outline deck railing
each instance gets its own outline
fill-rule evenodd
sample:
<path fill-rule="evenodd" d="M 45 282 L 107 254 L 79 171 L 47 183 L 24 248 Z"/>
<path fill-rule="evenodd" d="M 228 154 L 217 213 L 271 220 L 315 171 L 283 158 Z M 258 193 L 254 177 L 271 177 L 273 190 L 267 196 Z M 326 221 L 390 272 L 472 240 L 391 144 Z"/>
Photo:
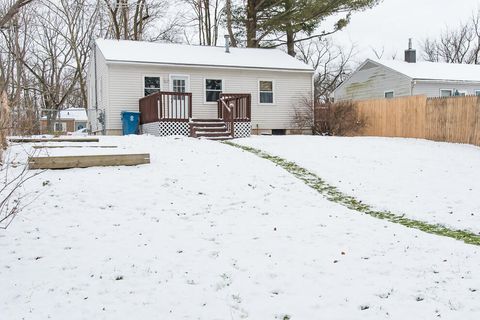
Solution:
<path fill-rule="evenodd" d="M 219 113 L 218 118 L 223 119 L 224 122 L 228 125 L 231 137 L 234 137 L 234 104 L 232 103 L 228 103 L 227 99 L 220 98 L 218 101 L 219 107 Z"/>
<path fill-rule="evenodd" d="M 232 117 L 234 121 L 251 121 L 251 94 L 238 94 L 222 93 L 218 102 L 218 118 L 223 118 L 225 109 L 224 106 L 224 102 L 230 109 L 231 107 Z"/>
<path fill-rule="evenodd" d="M 160 121 L 167 121 L 188 122 L 192 115 L 192 93 L 170 92 L 165 92 L 161 91 L 144 97 L 139 100 L 139 111 L 141 112 L 140 119 L 140 124 L 142 124 Z"/>

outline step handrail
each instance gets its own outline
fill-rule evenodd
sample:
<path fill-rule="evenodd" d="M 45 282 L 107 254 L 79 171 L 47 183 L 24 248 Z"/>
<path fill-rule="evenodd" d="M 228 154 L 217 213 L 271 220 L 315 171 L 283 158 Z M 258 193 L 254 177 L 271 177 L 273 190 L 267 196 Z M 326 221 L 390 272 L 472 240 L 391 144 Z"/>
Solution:
<path fill-rule="evenodd" d="M 233 104 L 227 105 L 226 100 L 225 102 L 226 99 L 222 97 L 218 100 L 221 102 L 222 110 L 222 115 L 221 113 L 222 118 L 225 122 L 225 123 L 229 122 L 230 124 L 230 134 L 233 139 L 234 137 L 234 111 Z M 225 115 L 228 115 L 228 118 L 225 117 Z"/>

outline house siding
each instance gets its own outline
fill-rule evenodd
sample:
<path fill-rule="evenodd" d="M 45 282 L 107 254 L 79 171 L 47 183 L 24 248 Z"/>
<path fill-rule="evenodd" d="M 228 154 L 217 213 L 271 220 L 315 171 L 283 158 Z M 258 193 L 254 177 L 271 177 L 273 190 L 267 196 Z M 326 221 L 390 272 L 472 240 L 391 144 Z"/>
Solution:
<path fill-rule="evenodd" d="M 121 121 L 120 117 L 121 111 L 138 111 L 139 100 L 143 95 L 144 76 L 161 76 L 161 90 L 170 92 L 170 75 L 188 75 L 190 79 L 189 90 L 192 94 L 192 110 L 194 118 L 217 118 L 217 103 L 205 103 L 204 80 L 208 78 L 223 80 L 223 93 L 250 93 L 252 97 L 252 129 L 294 129 L 293 121 L 296 107 L 302 107 L 300 101 L 304 98 L 312 99 L 312 73 L 308 72 L 282 71 L 269 71 L 241 69 L 232 69 L 200 67 L 167 66 L 151 65 L 112 63 L 108 65 L 108 96 L 107 129 L 119 131 L 121 127 Z M 258 81 L 262 79 L 274 81 L 274 105 L 269 105 L 258 104 Z"/>
<path fill-rule="evenodd" d="M 444 89 L 448 89 L 462 91 L 466 92 L 467 95 L 475 95 L 475 91 L 480 89 L 480 83 L 466 83 L 451 81 L 416 81 L 413 90 L 413 95 L 425 95 L 428 97 L 440 97 L 440 90 Z"/>
<path fill-rule="evenodd" d="M 95 109 L 108 110 L 108 97 L 109 93 L 108 88 L 108 66 L 104 57 L 101 51 L 96 47 L 96 56 L 97 80 L 96 93 L 97 101 L 95 101 L 95 66 L 93 62 L 89 64 L 88 87 L 88 109 Z M 95 113 L 93 112 L 88 112 L 90 122 L 96 122 Z M 106 117 L 106 123 L 108 128 L 110 118 Z M 97 127 L 95 124 L 93 127 Z"/>
<path fill-rule="evenodd" d="M 411 95 L 411 79 L 403 74 L 399 73 L 380 65 L 371 65 L 370 67 L 362 68 L 352 74 L 352 76 L 343 83 L 340 87 L 335 90 L 334 96 L 336 101 L 349 100 L 358 100 L 384 98 L 385 92 L 393 90 L 395 97 Z"/>

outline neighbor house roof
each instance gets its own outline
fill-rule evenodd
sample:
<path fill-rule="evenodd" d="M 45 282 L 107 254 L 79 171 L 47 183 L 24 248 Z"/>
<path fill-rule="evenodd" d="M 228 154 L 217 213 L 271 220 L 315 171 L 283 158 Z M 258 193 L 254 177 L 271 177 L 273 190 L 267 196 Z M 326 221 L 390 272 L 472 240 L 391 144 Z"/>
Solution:
<path fill-rule="evenodd" d="M 68 120 L 72 119 L 76 121 L 87 121 L 88 119 L 86 111 L 84 108 L 69 108 L 61 110 L 60 109 L 58 119 L 61 120 Z M 48 117 L 44 116 L 43 115 L 42 119 L 46 119 Z"/>
<path fill-rule="evenodd" d="M 480 82 L 480 65 L 430 62 L 426 62 L 408 63 L 403 61 L 393 60 L 369 60 L 401 73 L 413 79 L 420 80 L 434 80 L 459 81 Z"/>
<path fill-rule="evenodd" d="M 230 48 L 230 53 L 226 53 L 224 47 L 201 46 L 166 43 L 97 39 L 96 42 L 98 47 L 108 62 L 128 62 L 198 66 L 205 66 L 240 68 L 275 69 L 309 71 L 313 72 L 312 67 L 278 49 L 234 48 Z"/>

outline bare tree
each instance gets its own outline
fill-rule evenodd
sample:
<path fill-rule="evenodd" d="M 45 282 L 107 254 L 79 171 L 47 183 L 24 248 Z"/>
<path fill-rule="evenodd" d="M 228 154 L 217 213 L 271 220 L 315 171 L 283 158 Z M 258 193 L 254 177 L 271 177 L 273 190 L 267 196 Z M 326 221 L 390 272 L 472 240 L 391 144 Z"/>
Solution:
<path fill-rule="evenodd" d="M 10 108 L 7 90 L 8 84 L 7 79 L 12 73 L 13 67 L 13 63 L 10 57 L 5 58 L 5 52 L 1 52 L 0 59 L 0 165 L 3 161 L 3 151 L 7 145 L 6 136 L 8 133 L 11 126 L 10 119 Z M 2 35 L 5 28 L 9 28 L 11 22 L 22 8 L 34 0 L 17 0 L 12 2 L 8 2 L 4 8 L 0 8 L 0 28 L 2 31 Z"/>
<path fill-rule="evenodd" d="M 102 0 L 106 8 L 109 17 L 107 30 L 105 34 L 106 38 L 122 39 L 127 40 L 139 40 L 154 41 L 159 40 L 174 41 L 179 30 L 179 20 L 178 16 L 167 19 L 166 15 L 170 2 L 166 0 Z"/>
<path fill-rule="evenodd" d="M 446 28 L 437 39 L 428 38 L 424 40 L 422 45 L 423 53 L 423 58 L 428 61 L 437 62 L 457 63 L 476 64 L 480 64 L 480 11 L 475 14 L 466 22 L 461 24 L 456 28 Z"/>
<path fill-rule="evenodd" d="M 192 10 L 192 15 L 187 18 L 187 25 L 192 24 L 196 25 L 196 32 L 198 36 L 198 40 L 200 45 L 216 46 L 218 40 L 220 24 L 223 18 L 224 12 L 224 0 L 183 0 Z"/>
<path fill-rule="evenodd" d="M 71 48 L 73 61 L 74 64 L 77 69 L 77 83 L 72 90 L 71 94 L 78 96 L 78 99 L 69 99 L 80 101 L 78 106 L 87 107 L 87 100 L 86 69 L 91 47 L 91 43 L 94 38 L 96 31 L 96 26 L 99 19 L 99 8 L 98 3 L 93 6 L 90 0 L 61 0 L 59 1 L 47 1 L 46 4 L 50 11 L 54 12 L 62 21 L 62 23 L 66 27 L 58 30 L 65 43 Z"/>
<path fill-rule="evenodd" d="M 314 81 L 315 101 L 327 102 L 331 100 L 333 92 L 337 87 L 348 75 L 352 70 L 351 63 L 355 53 L 355 48 L 352 46 L 348 48 L 344 48 L 339 46 L 335 46 L 328 37 L 323 39 L 313 39 L 309 42 L 297 44 L 297 58 L 310 65 L 316 70 Z"/>
<path fill-rule="evenodd" d="M 0 16 L 0 28 L 4 28 L 13 18 L 20 10 L 20 9 L 33 1 L 34 0 L 18 0 L 11 2 L 7 7 L 4 13 L 2 12 Z"/>

